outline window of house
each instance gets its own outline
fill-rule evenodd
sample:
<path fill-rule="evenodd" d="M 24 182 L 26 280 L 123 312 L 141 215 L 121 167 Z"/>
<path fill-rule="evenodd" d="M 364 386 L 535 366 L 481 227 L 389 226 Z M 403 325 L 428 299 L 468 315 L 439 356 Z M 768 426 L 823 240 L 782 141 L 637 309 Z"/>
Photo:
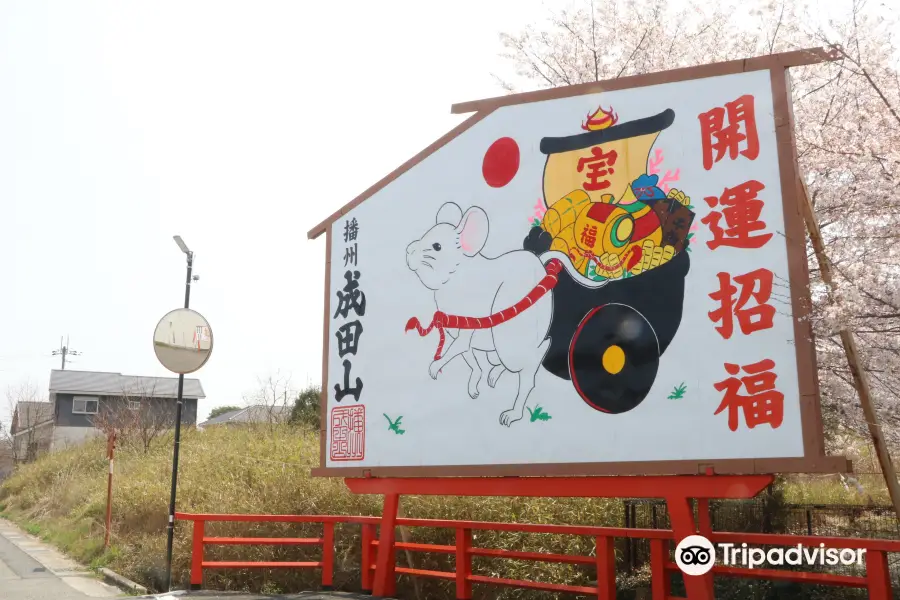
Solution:
<path fill-rule="evenodd" d="M 128 405 L 129 403 L 129 409 L 135 411 L 140 410 L 141 406 L 141 404 L 139 400 L 135 401 L 133 400 L 129 400 Z"/>
<path fill-rule="evenodd" d="M 73 414 L 98 414 L 98 398 L 94 397 L 82 397 L 76 396 L 73 400 Z"/>

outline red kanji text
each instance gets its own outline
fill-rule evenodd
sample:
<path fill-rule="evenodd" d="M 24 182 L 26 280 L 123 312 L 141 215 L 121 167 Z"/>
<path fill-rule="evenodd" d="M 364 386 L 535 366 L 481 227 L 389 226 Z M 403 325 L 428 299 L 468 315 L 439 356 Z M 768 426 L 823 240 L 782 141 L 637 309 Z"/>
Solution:
<path fill-rule="evenodd" d="M 770 270 L 762 268 L 745 274 L 732 277 L 728 273 L 718 272 L 719 289 L 708 296 L 719 304 L 719 308 L 707 314 L 713 323 L 721 323 L 715 328 L 724 339 L 730 339 L 734 330 L 734 320 L 736 319 L 741 332 L 746 335 L 773 327 L 773 319 L 776 312 L 775 308 L 768 303 L 771 297 L 774 275 Z M 740 293 L 735 301 L 735 295 L 738 291 L 740 285 Z M 747 306 L 751 299 L 755 302 L 751 306 Z"/>
<path fill-rule="evenodd" d="M 735 432 L 739 426 L 739 418 L 742 412 L 748 430 L 762 424 L 768 424 L 774 429 L 779 428 L 783 420 L 783 407 L 784 395 L 776 389 L 777 376 L 774 372 L 775 362 L 770 359 L 765 359 L 752 364 L 742 366 L 725 362 L 725 370 L 731 376 L 713 386 L 716 390 L 724 393 L 722 401 L 714 414 L 717 415 L 727 409 L 728 413 L 728 428 Z M 741 371 L 746 374 L 739 378 Z"/>
<path fill-rule="evenodd" d="M 760 219 L 765 202 L 756 196 L 765 189 L 765 185 L 753 179 L 734 187 L 725 189 L 720 197 L 711 196 L 704 199 L 711 208 L 721 207 L 722 211 L 714 210 L 700 220 L 706 224 L 713 235 L 713 239 L 706 242 L 711 250 L 724 246 L 746 249 L 756 249 L 762 247 L 773 237 L 772 233 L 757 233 L 766 229 L 766 223 Z M 724 216 L 725 228 L 719 224 Z"/>
<path fill-rule="evenodd" d="M 585 190 L 590 191 L 594 191 L 606 189 L 611 186 L 611 182 L 605 178 L 615 172 L 613 168 L 616 163 L 618 156 L 616 151 L 603 152 L 602 148 L 598 146 L 591 149 L 591 156 L 580 158 L 578 162 L 577 169 L 579 173 L 584 172 L 586 166 L 587 170 L 586 176 L 587 180 L 583 184 Z"/>
<path fill-rule="evenodd" d="M 597 231 L 597 226 L 587 224 L 589 225 L 585 225 L 581 233 L 580 240 L 587 248 L 592 248 L 596 245 Z"/>
<path fill-rule="evenodd" d="M 736 160 L 739 154 L 751 160 L 755 160 L 759 153 L 759 142 L 755 118 L 754 99 L 753 95 L 744 95 L 722 107 L 717 107 L 699 115 L 704 170 L 709 170 L 728 153 L 730 160 Z M 743 123 L 743 132 L 740 130 Z"/>

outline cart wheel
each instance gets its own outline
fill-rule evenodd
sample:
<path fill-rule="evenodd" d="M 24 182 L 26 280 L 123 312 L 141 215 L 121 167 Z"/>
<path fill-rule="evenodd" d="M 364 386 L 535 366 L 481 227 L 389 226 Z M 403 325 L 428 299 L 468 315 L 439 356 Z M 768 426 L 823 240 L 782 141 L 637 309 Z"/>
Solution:
<path fill-rule="evenodd" d="M 654 382 L 659 362 L 659 348 L 656 335 L 651 325 L 641 313 L 629 306 L 621 304 L 608 304 L 593 309 L 584 317 L 573 336 L 569 350 L 569 372 L 577 392 L 585 402 L 599 411 L 616 414 L 626 412 L 638 406 L 648 394 Z"/>

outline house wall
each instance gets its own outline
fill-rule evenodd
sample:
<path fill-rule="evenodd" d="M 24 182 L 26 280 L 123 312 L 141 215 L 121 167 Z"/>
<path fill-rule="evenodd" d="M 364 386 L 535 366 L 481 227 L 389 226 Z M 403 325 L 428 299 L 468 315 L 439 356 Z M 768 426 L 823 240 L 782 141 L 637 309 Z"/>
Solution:
<path fill-rule="evenodd" d="M 73 413 L 73 400 L 76 394 L 65 394 L 57 393 L 55 410 L 57 428 L 93 428 L 93 415 L 77 414 Z M 176 400 L 169 398 L 151 398 L 142 400 L 142 402 L 149 402 L 153 410 L 160 414 L 171 413 L 173 420 L 176 407 Z M 194 425 L 197 421 L 197 398 L 186 398 L 183 400 L 182 425 Z M 99 398 L 98 410 L 102 412 L 118 405 L 120 401 L 118 397 L 100 396 L 90 396 Z"/>
<path fill-rule="evenodd" d="M 54 428 L 51 423 L 44 423 L 32 429 L 24 431 L 13 437 L 14 450 L 12 452 L 16 461 L 21 462 L 25 462 L 33 460 L 48 451 L 52 448 L 52 439 Z M 29 445 L 33 446 L 29 453 Z"/>
<path fill-rule="evenodd" d="M 50 451 L 57 451 L 69 447 L 78 445 L 93 437 L 98 437 L 103 435 L 101 431 L 92 427 L 78 426 L 74 427 L 59 426 L 52 428 L 52 437 L 50 443 Z"/>

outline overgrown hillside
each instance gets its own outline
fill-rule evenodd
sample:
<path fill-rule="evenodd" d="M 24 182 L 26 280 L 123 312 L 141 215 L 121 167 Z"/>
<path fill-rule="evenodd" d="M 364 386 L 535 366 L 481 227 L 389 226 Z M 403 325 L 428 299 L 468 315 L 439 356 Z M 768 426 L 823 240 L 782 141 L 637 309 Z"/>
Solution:
<path fill-rule="evenodd" d="M 47 456 L 23 468 L 3 484 L 0 497 L 5 515 L 62 547 L 82 561 L 108 567 L 157 590 L 164 566 L 166 521 L 171 471 L 171 439 L 158 441 L 147 453 L 136 447 L 122 447 L 116 452 L 111 550 L 102 552 L 107 474 L 106 443 L 101 440 Z M 309 469 L 318 462 L 318 439 L 313 432 L 288 426 L 263 426 L 253 429 L 211 428 L 205 431 L 188 430 L 183 437 L 179 473 L 178 510 L 188 512 L 293 514 L 381 514 L 381 497 L 351 495 L 341 479 L 310 478 Z M 402 509 L 410 517 L 470 518 L 480 520 L 598 524 L 621 524 L 621 502 L 610 501 L 405 497 Z M 317 586 L 318 571 L 207 571 L 205 586 L 220 589 L 262 589 L 288 591 Z M 337 528 L 335 586 L 351 589 L 358 588 L 359 528 L 350 525 Z M 502 573 L 517 577 L 588 582 L 589 574 L 569 566 L 505 563 Z M 314 526 L 270 526 L 249 528 L 246 524 L 208 524 L 207 535 L 316 536 L 322 531 Z M 316 550 L 245 547 L 222 547 L 209 550 L 211 559 L 294 560 Z M 571 538 L 528 540 L 527 536 L 505 533 L 483 541 L 511 547 L 530 544 L 536 549 L 591 553 L 592 542 Z M 176 534 L 173 583 L 186 586 L 188 577 L 191 525 L 179 524 Z M 450 543 L 454 532 L 415 531 L 416 540 Z M 450 568 L 451 563 L 433 563 L 432 568 Z"/>
<path fill-rule="evenodd" d="M 165 529 L 171 470 L 171 439 L 160 439 L 146 453 L 139 445 L 119 447 L 116 454 L 112 546 L 106 553 L 102 551 L 107 473 L 105 441 L 99 440 L 49 456 L 21 468 L 3 484 L 0 499 L 5 516 L 57 544 L 81 561 L 111 568 L 158 591 L 164 565 Z M 184 436 L 180 461 L 178 510 L 189 512 L 293 514 L 380 514 L 381 498 L 350 495 L 341 479 L 310 478 L 309 470 L 318 460 L 318 437 L 311 431 L 289 426 L 269 426 L 252 429 L 212 428 L 206 431 L 188 430 Z M 621 501 L 569 499 L 545 500 L 484 498 L 405 497 L 402 508 L 406 516 L 621 526 L 624 518 Z M 207 571 L 205 585 L 210 588 L 291 591 L 318 586 L 318 571 L 277 570 L 231 571 Z M 507 577 L 585 584 L 595 576 L 591 569 L 566 565 L 485 561 L 477 563 L 478 571 Z M 592 554 L 594 541 L 584 538 L 478 533 L 477 545 L 585 554 Z M 359 528 L 350 525 L 337 527 L 335 586 L 345 589 L 359 589 Z M 207 556 L 213 560 L 296 560 L 317 554 L 316 550 L 249 547 L 210 548 Z M 207 524 L 207 535 L 292 536 L 319 536 L 321 530 L 315 526 L 220 524 Z M 788 501 L 830 501 L 859 502 L 861 497 L 836 485 L 823 483 L 818 487 L 790 485 L 784 488 Z M 185 587 L 188 577 L 191 525 L 185 523 L 177 527 L 173 583 Z M 453 531 L 415 530 L 415 541 L 453 544 Z M 422 598 L 453 598 L 452 587 L 438 582 L 423 582 Z M 417 554 L 419 568 L 452 569 L 452 558 Z M 484 598 L 530 597 L 520 591 L 489 588 Z M 416 597 L 410 583 L 404 576 L 399 589 L 407 597 Z M 880 501 L 882 492 L 876 488 L 868 490 Z"/>

